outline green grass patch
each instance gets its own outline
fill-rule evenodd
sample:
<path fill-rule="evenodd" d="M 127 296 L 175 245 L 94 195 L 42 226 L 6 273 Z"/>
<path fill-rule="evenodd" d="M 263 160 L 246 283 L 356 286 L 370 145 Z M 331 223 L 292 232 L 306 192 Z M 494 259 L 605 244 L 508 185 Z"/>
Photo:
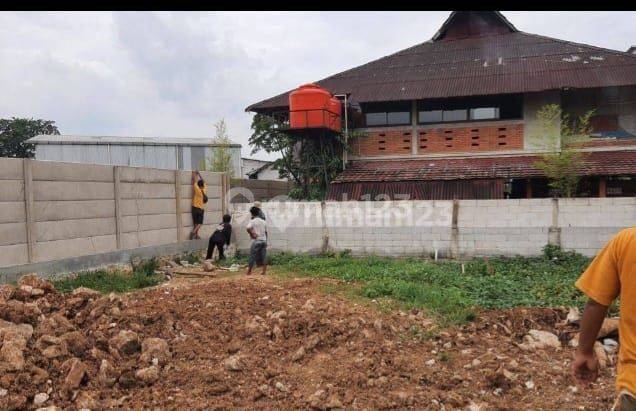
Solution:
<path fill-rule="evenodd" d="M 128 292 L 143 288 L 154 286 L 159 284 L 164 280 L 164 276 L 154 274 L 155 269 L 159 266 L 155 259 L 151 259 L 140 263 L 139 265 L 134 267 L 134 271 L 130 273 L 116 270 L 112 271 L 100 270 L 79 272 L 74 275 L 53 280 L 53 283 L 56 289 L 62 292 L 69 292 L 76 288 L 82 287 L 87 287 L 103 293 L 117 292 L 118 293 Z"/>
<path fill-rule="evenodd" d="M 422 308 L 435 315 L 444 323 L 460 323 L 474 319 L 476 308 L 501 309 L 523 306 L 553 307 L 558 306 L 582 306 L 587 298 L 572 286 L 591 260 L 583 256 L 550 246 L 545 248 L 544 255 L 539 257 L 489 258 L 477 258 L 464 263 L 464 273 L 460 262 L 452 261 L 433 262 L 416 259 L 402 259 L 375 257 L 354 258 L 345 253 L 316 256 L 284 253 L 271 256 L 272 264 L 280 271 L 303 276 L 336 278 L 356 285 L 357 292 L 366 298 L 375 299 L 389 298 L 409 308 Z"/>

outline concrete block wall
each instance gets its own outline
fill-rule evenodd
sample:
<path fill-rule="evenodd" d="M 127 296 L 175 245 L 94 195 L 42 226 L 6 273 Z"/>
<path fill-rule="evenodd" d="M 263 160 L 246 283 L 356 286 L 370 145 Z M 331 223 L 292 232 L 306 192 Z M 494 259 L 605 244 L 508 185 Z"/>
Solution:
<path fill-rule="evenodd" d="M 619 231 L 623 228 L 636 225 L 636 197 L 618 197 L 614 198 L 565 199 L 559 201 L 558 223 L 561 231 L 561 241 L 564 248 L 577 250 L 585 255 L 592 256 L 599 250 Z"/>
<path fill-rule="evenodd" d="M 592 256 L 620 229 L 636 225 L 636 198 L 610 198 L 580 199 L 467 200 L 453 201 L 320 202 L 263 202 L 263 210 L 267 216 L 270 250 L 315 253 L 328 250 L 349 250 L 355 255 L 372 255 L 431 257 L 437 252 L 440 258 L 452 257 L 538 255 L 547 243 L 559 244 L 564 248 Z M 230 209 L 233 215 L 234 239 L 239 249 L 247 250 L 251 242 L 245 230 L 251 204 L 232 204 Z"/>
<path fill-rule="evenodd" d="M 496 255 L 535 255 L 540 253 L 542 248 L 548 243 L 548 230 L 552 226 L 553 210 L 552 199 L 512 199 L 510 200 L 461 200 L 457 203 L 459 208 L 458 219 L 458 246 L 460 255 L 465 256 Z"/>
<path fill-rule="evenodd" d="M 328 247 L 337 250 L 349 249 L 354 254 L 365 255 L 372 254 L 428 257 L 438 250 L 440 254 L 449 255 L 450 251 L 452 211 L 452 201 L 411 201 L 365 202 L 349 201 L 351 202 L 325 202 L 326 232 L 329 238 Z"/>
<path fill-rule="evenodd" d="M 404 255 L 426 257 L 431 256 L 437 248 L 440 255 L 449 253 L 451 241 L 451 227 L 452 201 L 357 202 L 263 202 L 263 210 L 268 220 L 269 249 L 276 251 L 304 252 L 317 253 L 327 249 L 336 250 L 348 250 L 357 255 L 373 254 L 378 255 Z M 251 241 L 245 230 L 249 217 L 250 204 L 232 204 L 231 208 L 233 217 L 234 239 L 239 249 L 248 250 Z"/>
<path fill-rule="evenodd" d="M 263 208 L 268 224 L 268 249 L 275 251 L 308 252 L 312 253 L 321 251 L 323 244 L 323 230 L 324 218 L 320 202 L 264 202 Z M 233 232 L 233 240 L 241 250 L 248 250 L 251 242 L 245 228 L 250 218 L 249 209 L 253 204 L 238 203 L 231 205 Z"/>
<path fill-rule="evenodd" d="M 191 210 L 191 172 L 182 171 L 13 159 L 1 158 L 0 163 L 0 268 L 151 246 L 174 244 L 186 239 L 192 227 Z M 228 183 L 224 173 L 202 172 L 208 188 L 208 202 L 201 237 L 210 235 L 225 209 L 223 194 Z"/>
<path fill-rule="evenodd" d="M 24 169 L 22 160 L 18 159 L 3 159 L 0 162 L 0 266 L 14 264 L 23 264 L 28 262 L 28 251 L 26 217 L 24 183 Z"/>

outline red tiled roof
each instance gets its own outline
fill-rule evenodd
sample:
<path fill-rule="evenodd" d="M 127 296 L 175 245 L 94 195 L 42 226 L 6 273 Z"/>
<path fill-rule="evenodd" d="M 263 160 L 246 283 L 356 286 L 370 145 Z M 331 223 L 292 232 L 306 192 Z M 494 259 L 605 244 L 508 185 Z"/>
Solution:
<path fill-rule="evenodd" d="M 330 76 L 316 83 L 336 94 L 350 93 L 350 97 L 357 102 L 389 101 L 530 92 L 567 88 L 586 88 L 636 85 L 636 55 L 517 31 L 512 27 L 510 31 L 500 34 L 464 38 L 455 40 L 431 40 L 352 69 Z M 247 107 L 247 111 L 265 112 L 275 109 L 282 109 L 288 106 L 288 91 Z"/>
<path fill-rule="evenodd" d="M 542 177 L 544 173 L 535 167 L 535 163 L 541 158 L 537 156 L 511 156 L 509 157 L 483 157 L 461 158 L 378 160 L 365 160 L 353 161 L 344 172 L 339 175 L 333 183 L 357 182 L 451 180 Z M 583 165 L 581 175 L 617 175 L 636 174 L 636 151 L 600 151 L 583 153 Z"/>

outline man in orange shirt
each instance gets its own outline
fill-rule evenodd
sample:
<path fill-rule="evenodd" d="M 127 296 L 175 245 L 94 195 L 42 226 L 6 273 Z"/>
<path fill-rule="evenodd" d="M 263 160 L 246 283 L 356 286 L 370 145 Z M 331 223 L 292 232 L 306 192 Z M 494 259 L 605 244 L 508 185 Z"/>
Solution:
<path fill-rule="evenodd" d="M 198 171 L 192 171 L 192 178 L 193 191 L 192 200 L 192 208 L 191 210 L 193 222 L 193 229 L 190 235 L 190 239 L 200 239 L 198 233 L 203 223 L 204 217 L 204 205 L 207 201 L 205 183 Z"/>
<path fill-rule="evenodd" d="M 597 379 L 599 366 L 594 353 L 594 345 L 609 306 L 618 296 L 620 300 L 619 343 L 620 347 L 618 362 L 616 386 L 618 394 L 618 399 L 614 409 L 623 411 L 636 410 L 636 227 L 622 230 L 606 245 L 574 285 L 589 297 L 582 317 L 579 344 L 572 367 L 574 376 L 580 384 L 587 385 Z"/>

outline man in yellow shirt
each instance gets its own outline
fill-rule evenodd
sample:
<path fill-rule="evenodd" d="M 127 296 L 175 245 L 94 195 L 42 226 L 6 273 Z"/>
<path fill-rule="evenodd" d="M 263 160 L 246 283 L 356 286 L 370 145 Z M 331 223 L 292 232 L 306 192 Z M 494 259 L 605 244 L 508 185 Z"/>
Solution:
<path fill-rule="evenodd" d="M 204 181 L 198 171 L 192 171 L 192 178 L 193 191 L 192 200 L 192 210 L 193 229 L 190 235 L 190 239 L 200 239 L 198 233 L 203 223 L 204 217 L 204 203 L 207 202 L 205 193 L 206 189 Z"/>
<path fill-rule="evenodd" d="M 574 285 L 589 297 L 582 317 L 579 344 L 572 367 L 575 379 L 582 385 L 587 385 L 596 380 L 598 373 L 598 361 L 594 354 L 593 347 L 609 306 L 618 296 L 620 300 L 619 343 L 620 347 L 618 362 L 616 386 L 619 397 L 615 409 L 623 411 L 636 410 L 636 227 L 622 230 L 606 245 Z"/>

